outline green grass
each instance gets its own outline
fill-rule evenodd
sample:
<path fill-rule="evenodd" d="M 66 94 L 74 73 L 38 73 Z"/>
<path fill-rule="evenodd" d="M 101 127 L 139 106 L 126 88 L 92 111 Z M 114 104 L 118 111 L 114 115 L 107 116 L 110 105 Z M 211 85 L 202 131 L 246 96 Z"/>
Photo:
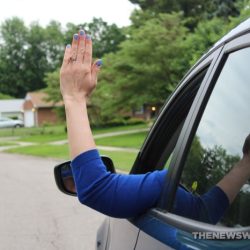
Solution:
<path fill-rule="evenodd" d="M 148 132 L 140 132 L 138 133 L 123 135 L 108 137 L 97 139 L 95 140 L 97 145 L 111 146 L 116 147 L 124 147 L 137 148 L 139 149 L 144 141 Z"/>
<path fill-rule="evenodd" d="M 46 157 L 57 158 L 65 160 L 69 159 L 69 156 L 68 145 L 51 145 L 44 144 L 40 145 L 37 145 L 20 147 L 6 150 L 5 152 L 22 154 L 27 155 L 38 156 L 42 157 Z"/>
<path fill-rule="evenodd" d="M 32 142 L 38 143 L 40 145 L 35 145 L 15 148 L 7 150 L 5 152 L 22 154 L 43 157 L 47 157 L 56 158 L 64 160 L 69 160 L 69 154 L 68 145 L 52 145 L 46 144 L 49 142 L 63 140 L 68 138 L 64 130 L 64 126 L 62 125 L 60 126 L 54 126 L 43 128 L 21 128 L 15 131 L 14 136 L 19 136 L 19 141 Z M 127 147 L 140 148 L 146 136 L 147 132 L 139 132 L 139 133 L 109 137 L 104 138 L 96 139 L 97 145 L 111 146 L 118 147 Z M 109 156 L 114 162 L 116 168 L 128 172 L 131 168 L 136 157 L 137 153 L 127 152 L 123 152 L 100 150 L 101 154 Z M 148 127 L 145 125 L 136 125 L 134 126 L 125 126 L 108 128 L 94 129 L 94 134 L 99 134 L 120 131 L 135 129 L 142 129 Z M 2 132 L 7 130 L 0 130 L 0 136 L 9 136 Z M 5 146 L 8 142 L 3 142 Z M 7 131 L 11 132 L 11 129 Z"/>
<path fill-rule="evenodd" d="M 7 150 L 5 152 L 21 154 L 28 155 L 43 157 L 47 157 L 56 158 L 64 160 L 68 160 L 69 158 L 69 154 L 68 145 L 48 145 L 44 144 L 44 145 L 29 146 L 21 147 L 16 148 Z M 136 153 L 118 152 L 102 150 L 101 149 L 100 154 L 105 155 L 111 158 L 113 161 L 116 168 L 127 172 L 130 170 L 135 159 L 137 154 Z"/>
<path fill-rule="evenodd" d="M 11 146 L 18 145 L 18 143 L 14 142 L 9 142 L 5 141 L 7 142 L 2 141 L 1 143 L 0 141 L 0 147 L 5 146 Z"/>
<path fill-rule="evenodd" d="M 49 126 L 44 128 L 40 127 L 30 128 L 26 128 L 10 129 L 12 128 L 6 129 L 0 129 L 0 137 L 20 137 L 16 140 L 21 141 L 28 142 L 45 143 L 55 141 L 63 140 L 67 139 L 67 135 L 65 131 L 65 126 L 63 125 L 58 125 L 56 126 Z M 147 128 L 147 125 L 133 125 L 129 126 L 123 126 L 108 128 L 98 128 L 93 129 L 93 134 L 95 135 L 105 133 L 121 131 L 126 131 L 136 129 L 140 129 Z"/>
<path fill-rule="evenodd" d="M 121 170 L 128 172 L 130 171 L 137 155 L 137 153 L 127 152 L 108 151 L 104 150 L 100 150 L 100 154 L 103 155 L 110 157 L 113 161 L 115 168 Z"/>
<path fill-rule="evenodd" d="M 47 143 L 55 141 L 66 140 L 67 138 L 67 134 L 65 133 L 61 133 L 63 134 L 43 134 L 28 136 L 24 136 L 19 138 L 18 141 L 27 142 L 43 143 Z"/>
<path fill-rule="evenodd" d="M 94 135 L 105 133 L 121 131 L 127 131 L 135 129 L 141 129 L 148 128 L 148 125 L 146 124 L 140 124 L 138 125 L 133 125 L 121 126 L 105 128 L 93 128 L 92 130 Z"/>
<path fill-rule="evenodd" d="M 65 133 L 64 129 L 65 129 L 64 125 L 54 125 L 56 126 L 41 127 L 23 128 L 12 128 L 0 129 L 0 137 L 13 137 L 11 136 L 25 137 L 37 135 L 54 134 L 63 134 Z"/>

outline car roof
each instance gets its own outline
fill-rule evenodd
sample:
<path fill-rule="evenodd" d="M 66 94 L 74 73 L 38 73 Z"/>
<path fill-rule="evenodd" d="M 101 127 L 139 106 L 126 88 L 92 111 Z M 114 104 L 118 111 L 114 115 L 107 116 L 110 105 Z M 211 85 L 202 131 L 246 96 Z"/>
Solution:
<path fill-rule="evenodd" d="M 185 75 L 183 79 L 196 67 L 200 64 L 201 60 L 202 61 L 214 51 L 219 47 L 224 45 L 226 43 L 237 37 L 241 36 L 241 35 L 246 33 L 250 31 L 250 18 L 247 19 L 231 30 L 214 44 L 208 51 L 204 53 L 201 57 L 193 66 Z"/>
<path fill-rule="evenodd" d="M 224 36 L 213 45 L 213 46 L 209 51 L 213 50 L 229 41 L 241 35 L 250 31 L 250 18 L 248 18 L 230 31 Z"/>

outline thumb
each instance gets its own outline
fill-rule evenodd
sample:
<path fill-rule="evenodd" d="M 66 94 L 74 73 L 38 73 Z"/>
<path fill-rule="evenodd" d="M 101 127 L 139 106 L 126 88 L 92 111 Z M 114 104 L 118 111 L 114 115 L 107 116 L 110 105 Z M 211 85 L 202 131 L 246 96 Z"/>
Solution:
<path fill-rule="evenodd" d="M 100 71 L 101 67 L 103 64 L 102 60 L 100 59 L 99 59 L 95 61 L 92 66 L 92 79 L 96 85 L 97 82 L 97 79 L 99 71 Z"/>
<path fill-rule="evenodd" d="M 243 153 L 244 155 L 245 153 L 245 155 L 250 153 L 250 134 L 246 137 L 243 147 L 243 151 L 242 149 Z"/>

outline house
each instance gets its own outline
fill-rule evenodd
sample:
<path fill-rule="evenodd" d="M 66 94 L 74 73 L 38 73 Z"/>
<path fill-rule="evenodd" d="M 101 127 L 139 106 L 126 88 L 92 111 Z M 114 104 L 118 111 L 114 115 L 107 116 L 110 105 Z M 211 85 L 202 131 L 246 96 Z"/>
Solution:
<path fill-rule="evenodd" d="M 45 92 L 39 91 L 35 92 L 29 92 L 27 93 L 23 104 L 24 118 L 24 123 L 25 127 L 41 126 L 45 123 L 50 123 L 52 124 L 57 122 L 58 121 L 54 108 L 62 106 L 64 104 L 61 102 L 56 104 L 52 102 L 47 100 L 48 96 Z"/>
<path fill-rule="evenodd" d="M 0 100 L 0 117 L 5 117 L 23 120 L 23 105 L 24 99 L 8 99 L 6 100 Z"/>
<path fill-rule="evenodd" d="M 135 118 L 141 118 L 139 119 L 149 120 L 156 117 L 159 113 L 161 109 L 162 105 L 161 103 L 156 103 L 152 104 L 146 103 L 138 108 L 136 108 L 132 109 L 132 113 L 131 116 Z"/>

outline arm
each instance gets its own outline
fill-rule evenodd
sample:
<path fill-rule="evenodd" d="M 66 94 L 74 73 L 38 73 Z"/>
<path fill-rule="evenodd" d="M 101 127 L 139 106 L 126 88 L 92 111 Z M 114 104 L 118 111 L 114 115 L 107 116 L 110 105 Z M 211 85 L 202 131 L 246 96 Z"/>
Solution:
<path fill-rule="evenodd" d="M 250 179 L 250 134 L 249 134 L 245 141 L 243 148 L 243 156 L 242 158 L 235 166 L 217 185 L 219 187 L 224 191 L 228 198 L 231 204 L 235 198 L 243 185 L 245 184 L 248 179 Z"/>
<path fill-rule="evenodd" d="M 96 147 L 89 124 L 87 112 L 87 98 L 91 93 L 96 85 L 99 68 L 97 63 L 91 64 L 92 58 L 92 41 L 81 32 L 73 37 L 72 46 L 67 46 L 65 53 L 63 62 L 60 73 L 60 85 L 61 91 L 65 105 L 70 153 L 72 159 L 74 159 L 72 163 L 73 172 L 77 190 L 78 197 L 81 202 L 97 210 L 112 216 L 121 217 L 128 217 L 137 215 L 154 206 L 160 196 L 161 190 L 164 180 L 165 172 L 163 171 L 142 175 L 133 176 L 119 175 L 113 175 L 106 171 L 99 157 L 95 155 L 91 160 L 88 158 L 91 151 L 95 151 Z M 228 204 L 227 197 L 232 200 L 238 192 L 240 188 L 248 178 L 245 174 L 246 167 L 240 167 L 235 170 L 233 170 L 211 191 L 205 194 L 201 197 L 195 197 L 179 188 L 177 192 L 177 204 L 176 211 L 180 210 L 180 215 L 184 215 L 190 218 L 203 218 L 208 213 L 198 212 L 204 210 L 217 214 L 216 218 L 211 220 L 214 222 L 221 216 Z M 218 212 L 218 202 L 221 198 L 225 201 L 222 209 Z M 239 178 L 234 187 L 230 187 L 232 179 Z M 248 165 L 248 160 L 244 160 L 240 166 L 244 166 Z M 185 201 L 183 204 L 179 201 Z"/>

